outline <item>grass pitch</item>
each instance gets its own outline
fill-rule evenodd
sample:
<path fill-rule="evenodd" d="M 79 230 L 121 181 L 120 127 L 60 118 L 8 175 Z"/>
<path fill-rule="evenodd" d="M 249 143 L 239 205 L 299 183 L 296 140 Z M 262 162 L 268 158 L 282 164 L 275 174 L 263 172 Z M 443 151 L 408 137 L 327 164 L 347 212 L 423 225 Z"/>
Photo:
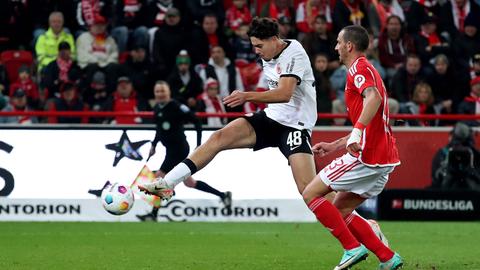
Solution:
<path fill-rule="evenodd" d="M 210 270 L 223 269 L 298 269 L 305 270 L 312 269 L 331 270 L 337 264 L 342 253 L 340 245 L 333 238 L 320 224 L 264 223 L 24 223 L 2 222 L 0 226 L 0 269 L 176 269 Z M 393 248 L 403 256 L 406 262 L 404 269 L 453 270 L 480 269 L 480 222 L 381 222 L 382 229 L 387 236 Z M 379 263 L 374 255 L 370 254 L 369 259 L 353 269 L 375 270 Z"/>

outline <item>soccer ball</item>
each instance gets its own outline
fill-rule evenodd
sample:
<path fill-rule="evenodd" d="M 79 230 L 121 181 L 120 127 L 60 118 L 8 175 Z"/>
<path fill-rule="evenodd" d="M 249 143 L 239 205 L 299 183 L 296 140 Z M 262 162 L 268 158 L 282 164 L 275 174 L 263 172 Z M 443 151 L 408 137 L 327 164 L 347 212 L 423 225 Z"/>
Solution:
<path fill-rule="evenodd" d="M 116 215 L 122 215 L 128 212 L 132 207 L 134 203 L 134 194 L 131 188 L 127 186 L 117 183 L 112 184 L 107 186 L 103 189 L 101 197 L 102 203 L 105 210 L 111 214 Z"/>

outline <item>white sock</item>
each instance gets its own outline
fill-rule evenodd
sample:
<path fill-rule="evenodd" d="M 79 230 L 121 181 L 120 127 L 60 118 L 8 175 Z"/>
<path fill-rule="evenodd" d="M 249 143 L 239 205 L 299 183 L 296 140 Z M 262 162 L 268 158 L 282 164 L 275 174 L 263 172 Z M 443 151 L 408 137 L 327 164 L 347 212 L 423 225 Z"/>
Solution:
<path fill-rule="evenodd" d="M 181 162 L 176 166 L 168 173 L 165 175 L 164 179 L 167 184 L 170 188 L 175 188 L 175 186 L 184 181 L 189 177 L 191 176 L 191 172 L 188 166 L 183 162 Z"/>

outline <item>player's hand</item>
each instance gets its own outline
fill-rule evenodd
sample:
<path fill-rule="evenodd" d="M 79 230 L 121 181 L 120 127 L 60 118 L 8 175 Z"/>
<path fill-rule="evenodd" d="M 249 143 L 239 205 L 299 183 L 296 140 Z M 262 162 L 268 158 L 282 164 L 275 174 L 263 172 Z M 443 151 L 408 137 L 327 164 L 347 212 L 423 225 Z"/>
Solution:
<path fill-rule="evenodd" d="M 327 155 L 336 150 L 334 145 L 333 143 L 321 142 L 316 144 L 312 147 L 312 149 L 313 153 L 319 155 L 319 157 L 323 157 Z"/>
<path fill-rule="evenodd" d="M 223 103 L 227 106 L 230 107 L 234 107 L 239 106 L 245 103 L 246 101 L 246 93 L 242 91 L 235 90 L 228 96 L 223 99 Z"/>
<path fill-rule="evenodd" d="M 363 130 L 362 130 L 358 128 L 354 128 L 351 133 L 349 139 L 347 140 L 346 147 L 347 152 L 351 154 L 353 156 L 358 157 L 362 149 L 360 145 L 361 137 L 362 139 Z"/>

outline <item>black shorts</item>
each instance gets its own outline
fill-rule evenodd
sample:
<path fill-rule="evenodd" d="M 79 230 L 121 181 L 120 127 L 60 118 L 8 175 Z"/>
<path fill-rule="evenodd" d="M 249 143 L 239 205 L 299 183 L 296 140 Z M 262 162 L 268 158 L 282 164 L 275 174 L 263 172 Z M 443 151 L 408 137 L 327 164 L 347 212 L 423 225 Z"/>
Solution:
<path fill-rule="evenodd" d="M 297 153 L 305 153 L 312 154 L 311 145 L 311 138 L 309 132 L 305 129 L 301 130 L 283 125 L 267 117 L 265 112 L 261 111 L 244 117 L 252 126 L 256 134 L 256 143 L 253 148 L 254 151 L 269 147 L 277 147 L 287 159 L 290 155 Z"/>
<path fill-rule="evenodd" d="M 187 141 L 176 141 L 178 142 L 163 143 L 166 149 L 166 153 L 165 158 L 160 168 L 162 172 L 167 173 L 171 170 L 178 164 L 184 160 L 188 156 L 189 152 L 189 146 Z"/>

